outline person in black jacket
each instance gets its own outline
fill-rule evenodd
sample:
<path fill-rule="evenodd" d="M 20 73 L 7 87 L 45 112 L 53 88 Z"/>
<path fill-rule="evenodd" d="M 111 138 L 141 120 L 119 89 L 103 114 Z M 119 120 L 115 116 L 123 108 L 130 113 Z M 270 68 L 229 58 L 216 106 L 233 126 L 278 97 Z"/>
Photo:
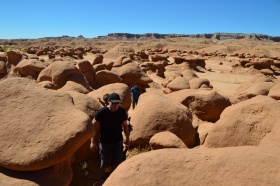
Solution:
<path fill-rule="evenodd" d="M 95 129 L 95 134 L 91 141 L 90 148 L 93 152 L 99 149 L 99 153 L 101 160 L 101 168 L 103 168 L 108 177 L 114 169 L 121 163 L 123 159 L 122 154 L 123 156 L 123 141 L 122 130 L 123 130 L 126 138 L 125 141 L 126 149 L 129 145 L 129 133 L 127 121 L 128 118 L 126 110 L 120 106 L 121 101 L 120 96 L 116 93 L 109 94 L 108 105 L 104 107 L 97 111 L 93 124 Z"/>

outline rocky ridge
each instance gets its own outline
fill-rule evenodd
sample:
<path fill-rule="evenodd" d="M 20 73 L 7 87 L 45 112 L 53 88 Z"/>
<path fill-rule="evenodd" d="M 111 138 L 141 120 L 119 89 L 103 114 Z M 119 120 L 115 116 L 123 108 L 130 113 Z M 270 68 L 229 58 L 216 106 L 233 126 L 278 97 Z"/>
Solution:
<path fill-rule="evenodd" d="M 170 34 L 148 33 L 141 34 L 125 33 L 109 33 L 108 35 L 102 36 L 98 36 L 95 38 L 90 38 L 93 39 L 110 40 L 114 39 L 119 40 L 139 40 L 158 39 L 179 38 L 185 37 L 194 38 L 201 38 L 217 40 L 238 39 L 251 39 L 265 41 L 269 41 L 280 42 L 280 36 L 268 36 L 270 35 L 251 33 L 252 34 L 234 33 L 229 33 L 218 32 L 214 33 L 210 33 L 206 34 L 207 33 L 199 34 Z M 22 41 L 33 40 L 31 39 L 26 39 L 22 38 L 20 39 L 2 39 L 0 38 L 0 44 L 5 45 L 16 45 L 16 43 L 15 42 L 20 40 Z M 80 35 L 76 37 L 64 35 L 63 36 L 53 37 L 49 37 L 37 38 L 40 39 L 86 39 L 84 36 Z"/>
<path fill-rule="evenodd" d="M 167 34 L 149 33 L 141 34 L 121 33 L 110 33 L 106 36 L 99 36 L 96 38 L 103 39 L 115 38 L 120 39 L 120 38 L 125 39 L 152 39 L 158 39 L 177 38 L 182 37 L 199 38 L 214 39 L 218 40 L 235 39 L 248 39 L 265 40 L 269 40 L 277 42 L 280 42 L 280 36 L 271 36 L 262 34 L 258 34 L 252 33 L 252 34 L 232 33 L 222 33 L 216 32 L 218 33 L 206 34 Z"/>

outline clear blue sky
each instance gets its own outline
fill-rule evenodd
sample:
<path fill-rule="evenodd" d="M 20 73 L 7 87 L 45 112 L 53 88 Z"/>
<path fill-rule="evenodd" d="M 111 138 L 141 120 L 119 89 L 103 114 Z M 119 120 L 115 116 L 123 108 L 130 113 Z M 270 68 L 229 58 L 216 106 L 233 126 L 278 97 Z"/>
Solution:
<path fill-rule="evenodd" d="M 109 33 L 131 33 L 136 34 L 151 33 L 170 34 L 174 33 L 179 34 L 198 34 L 219 32 L 240 33 L 250 33 L 265 34 L 273 36 L 280 36 L 280 0 L 179 0 L 108 0 L 42 0 L 2 0 L 0 4 L 1 15 L 0 24 L 0 39 L 34 38 L 49 37 L 53 37 L 65 35 L 76 37 L 82 35 L 87 38 L 93 38 L 99 36 L 103 36 Z"/>

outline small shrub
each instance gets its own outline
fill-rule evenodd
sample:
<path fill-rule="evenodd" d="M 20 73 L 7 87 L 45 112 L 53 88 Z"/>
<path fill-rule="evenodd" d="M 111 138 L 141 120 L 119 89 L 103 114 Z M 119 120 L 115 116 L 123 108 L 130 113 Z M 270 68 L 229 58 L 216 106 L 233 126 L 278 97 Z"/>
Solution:
<path fill-rule="evenodd" d="M 167 45 L 165 44 L 159 43 L 157 44 L 156 44 L 154 48 L 158 49 L 163 48 Z"/>
<path fill-rule="evenodd" d="M 132 148 L 134 149 L 129 149 L 127 153 L 127 159 L 139 154 L 144 153 L 150 151 L 151 151 L 151 147 L 149 146 L 141 147 L 140 145 L 137 147 Z"/>

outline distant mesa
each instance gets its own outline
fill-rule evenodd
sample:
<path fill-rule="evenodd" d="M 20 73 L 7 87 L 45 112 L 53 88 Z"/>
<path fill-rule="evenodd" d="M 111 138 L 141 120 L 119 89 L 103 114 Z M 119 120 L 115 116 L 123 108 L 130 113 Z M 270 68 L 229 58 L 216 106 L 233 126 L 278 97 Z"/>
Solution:
<path fill-rule="evenodd" d="M 237 33 L 231 33 L 215 32 L 217 33 L 203 34 L 170 34 L 148 33 L 141 34 L 123 33 L 110 33 L 104 36 L 98 36 L 92 39 L 109 40 L 141 40 L 158 39 L 179 38 L 187 37 L 192 38 L 200 38 L 216 40 L 238 39 L 250 39 L 264 41 L 269 41 L 280 42 L 280 36 L 271 36 L 263 34 L 259 34 L 253 33 L 249 34 Z M 72 39 L 86 39 L 84 36 L 80 35 L 76 37 L 65 35 L 61 35 L 63 36 L 53 37 L 49 37 L 37 38 L 40 39 L 67 39 L 65 40 Z M 20 40 L 29 40 L 27 39 L 18 39 Z M 13 45 L 13 43 L 9 43 L 9 45 Z"/>
<path fill-rule="evenodd" d="M 48 37 L 38 38 L 41 39 L 70 39 L 79 38 L 83 39 L 84 37 L 81 35 L 80 35 L 77 37 L 76 37 L 65 35 L 61 36 L 55 37 Z"/>
<path fill-rule="evenodd" d="M 149 39 L 158 39 L 177 38 L 181 37 L 200 38 L 213 39 L 217 40 L 236 39 L 248 39 L 265 40 L 269 40 L 277 42 L 280 42 L 280 36 L 271 36 L 262 34 L 258 34 L 252 33 L 252 34 L 232 33 L 224 33 L 216 32 L 218 33 L 208 34 L 167 34 L 149 33 L 141 34 L 121 33 L 110 33 L 106 36 L 99 36 L 96 38 L 101 39 L 110 39 L 114 38 L 119 39 L 138 39 L 142 40 Z"/>

